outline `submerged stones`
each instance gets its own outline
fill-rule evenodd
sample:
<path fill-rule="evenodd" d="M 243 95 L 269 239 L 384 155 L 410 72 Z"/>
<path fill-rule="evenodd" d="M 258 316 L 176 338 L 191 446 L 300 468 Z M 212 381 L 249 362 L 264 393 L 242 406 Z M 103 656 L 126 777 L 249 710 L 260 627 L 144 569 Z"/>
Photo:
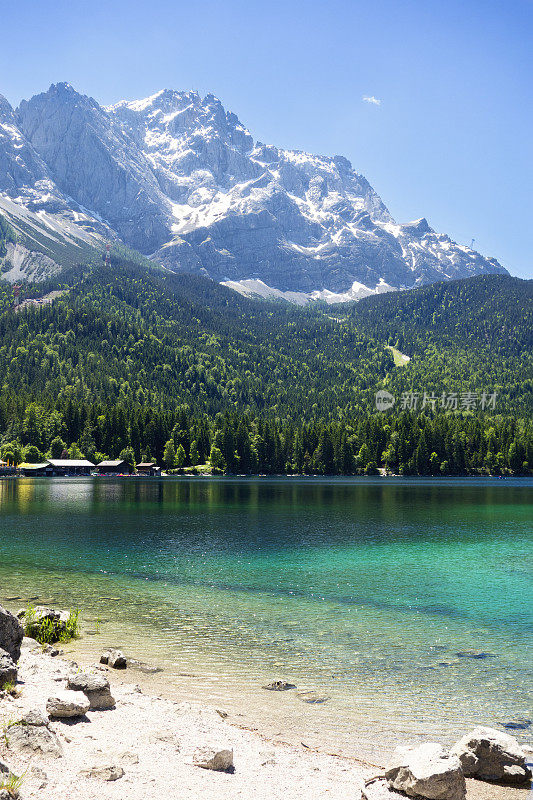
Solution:
<path fill-rule="evenodd" d="M 266 690 L 273 691 L 287 691 L 292 689 L 296 689 L 296 685 L 288 682 L 284 680 L 276 680 L 262 687 Z"/>
<path fill-rule="evenodd" d="M 115 707 L 115 700 L 111 694 L 109 681 L 104 675 L 85 672 L 79 672 L 69 676 L 67 680 L 68 688 L 76 692 L 81 692 L 86 696 L 89 701 L 91 710 L 105 710 Z"/>
<path fill-rule="evenodd" d="M 527 730 L 532 724 L 532 720 L 524 718 L 516 718 L 501 724 L 503 727 L 509 730 Z"/>
<path fill-rule="evenodd" d="M 459 758 L 451 754 L 438 743 L 427 743 L 417 746 L 397 747 L 385 771 L 385 775 L 389 788 L 406 794 L 411 797 L 421 797 L 430 800 L 463 800 L 466 796 L 466 786 L 465 779 Z"/>
<path fill-rule="evenodd" d="M 159 673 L 163 671 L 162 667 L 157 666 L 135 659 L 127 659 L 127 666 L 144 674 L 155 674 Z"/>
<path fill-rule="evenodd" d="M 474 659 L 484 659 L 496 657 L 494 653 L 484 651 L 468 650 L 465 651 L 459 651 L 455 654 L 459 658 Z"/>
<path fill-rule="evenodd" d="M 311 689 L 301 689 L 296 692 L 297 697 L 303 702 L 310 704 L 320 704 L 326 702 L 330 699 L 327 695 L 323 695 L 315 690 Z"/>
<path fill-rule="evenodd" d="M 531 778 L 531 773 L 526 763 L 526 753 L 512 736 L 492 728 L 479 726 L 459 740 L 454 746 L 451 751 L 460 761 L 465 776 L 487 781 L 500 781 L 513 784 L 524 783 Z"/>
<path fill-rule="evenodd" d="M 0 648 L 8 653 L 12 660 L 16 663 L 20 657 L 21 646 L 24 635 L 23 627 L 17 618 L 7 610 L 0 606 Z"/>

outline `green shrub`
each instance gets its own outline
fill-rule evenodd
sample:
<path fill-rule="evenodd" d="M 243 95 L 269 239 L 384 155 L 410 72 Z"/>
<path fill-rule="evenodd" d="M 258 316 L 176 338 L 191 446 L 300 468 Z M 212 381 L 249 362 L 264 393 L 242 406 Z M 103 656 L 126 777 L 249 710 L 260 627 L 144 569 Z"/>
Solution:
<path fill-rule="evenodd" d="M 30 606 L 26 611 L 24 621 L 24 632 L 26 636 L 33 638 L 41 644 L 46 645 L 53 644 L 59 642 L 65 643 L 79 636 L 79 610 L 70 611 L 68 619 L 64 625 L 59 620 L 55 621 L 48 618 L 41 620 L 37 619 L 36 613 L 34 607 Z"/>

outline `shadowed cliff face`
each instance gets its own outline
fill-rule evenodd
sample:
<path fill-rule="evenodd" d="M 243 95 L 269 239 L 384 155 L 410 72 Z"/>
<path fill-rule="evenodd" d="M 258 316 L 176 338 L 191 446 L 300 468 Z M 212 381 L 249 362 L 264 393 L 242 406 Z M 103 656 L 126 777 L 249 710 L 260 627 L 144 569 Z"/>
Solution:
<path fill-rule="evenodd" d="M 446 235 L 434 233 L 425 219 L 405 225 L 397 225 L 372 187 L 342 156 L 328 157 L 281 149 L 256 142 L 234 114 L 226 111 L 215 96 L 165 90 L 143 100 L 126 102 L 105 109 L 67 84 L 59 84 L 21 104 L 15 113 L 5 101 L 0 103 L 0 121 L 8 120 L 0 129 L 0 165 L 6 165 L 0 178 L 0 189 L 25 203 L 38 201 L 53 214 L 53 204 L 82 211 L 96 222 L 106 223 L 123 241 L 174 270 L 201 273 L 239 288 L 239 281 L 262 281 L 268 287 L 299 292 L 347 292 L 356 297 L 376 289 L 401 288 L 448 278 L 466 277 L 484 272 L 506 272 L 497 262 L 452 242 Z"/>

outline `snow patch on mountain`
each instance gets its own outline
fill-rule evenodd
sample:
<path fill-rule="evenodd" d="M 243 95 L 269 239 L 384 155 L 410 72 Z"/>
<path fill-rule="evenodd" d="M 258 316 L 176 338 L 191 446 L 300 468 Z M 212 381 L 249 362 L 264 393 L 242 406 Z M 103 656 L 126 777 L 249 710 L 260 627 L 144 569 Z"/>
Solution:
<path fill-rule="evenodd" d="M 379 294 L 398 290 L 389 285 L 382 279 L 373 289 L 355 281 L 347 292 L 335 293 L 328 290 L 316 290 L 312 292 L 281 291 L 269 286 L 259 279 L 246 279 L 239 281 L 223 281 L 222 284 L 247 297 L 259 297 L 265 299 L 282 300 L 303 306 L 311 302 L 324 301 L 327 305 L 359 300 L 370 295 Z"/>

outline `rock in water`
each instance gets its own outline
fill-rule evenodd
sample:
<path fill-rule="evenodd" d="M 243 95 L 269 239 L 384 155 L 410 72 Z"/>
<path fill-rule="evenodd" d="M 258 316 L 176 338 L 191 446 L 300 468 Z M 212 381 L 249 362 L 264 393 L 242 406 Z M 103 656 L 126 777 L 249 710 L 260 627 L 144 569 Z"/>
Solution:
<path fill-rule="evenodd" d="M 20 657 L 21 644 L 24 634 L 22 626 L 15 616 L 0 606 L 0 648 L 6 651 L 16 663 Z"/>
<path fill-rule="evenodd" d="M 17 679 L 17 667 L 9 653 L 6 650 L 0 649 L 0 689 L 9 684 L 15 684 Z"/>
<path fill-rule="evenodd" d="M 270 683 L 264 686 L 263 688 L 270 691 L 285 691 L 295 689 L 297 685 L 295 685 L 283 680 L 278 680 Z"/>
<path fill-rule="evenodd" d="M 90 709 L 90 703 L 86 696 L 81 692 L 77 692 L 69 690 L 65 690 L 48 699 L 46 706 L 47 713 L 53 718 L 69 718 L 82 716 Z"/>
<path fill-rule="evenodd" d="M 120 650 L 116 649 L 110 649 L 103 653 L 100 659 L 100 663 L 105 664 L 115 669 L 125 669 L 127 666 L 127 661 L 125 656 Z"/>
<path fill-rule="evenodd" d="M 233 769 L 233 750 L 225 749 L 218 749 L 214 747 L 204 746 L 195 751 L 193 757 L 193 763 L 197 766 L 206 769 L 217 771 L 228 771 Z"/>
<path fill-rule="evenodd" d="M 409 796 L 427 798 L 427 800 L 464 800 L 466 796 L 466 783 L 459 759 L 455 756 L 450 755 L 439 743 L 426 743 L 419 746 L 413 746 L 397 747 L 385 771 L 385 776 L 390 788 L 403 792 Z"/>
<path fill-rule="evenodd" d="M 304 702 L 310 704 L 318 704 L 326 702 L 330 699 L 328 695 L 322 695 L 316 691 L 311 689 L 302 689 L 297 691 L 297 697 Z"/>
<path fill-rule="evenodd" d="M 513 736 L 494 729 L 480 726 L 460 739 L 450 751 L 460 759 L 465 776 L 487 781 L 502 781 L 510 783 L 524 783 L 531 777 L 531 773 L 526 764 L 526 754 Z"/>
<path fill-rule="evenodd" d="M 104 675 L 85 672 L 81 672 L 69 676 L 67 682 L 68 688 L 74 691 L 83 692 L 90 702 L 90 709 L 95 710 L 103 710 L 115 707 L 115 700 L 111 694 L 109 682 Z"/>

